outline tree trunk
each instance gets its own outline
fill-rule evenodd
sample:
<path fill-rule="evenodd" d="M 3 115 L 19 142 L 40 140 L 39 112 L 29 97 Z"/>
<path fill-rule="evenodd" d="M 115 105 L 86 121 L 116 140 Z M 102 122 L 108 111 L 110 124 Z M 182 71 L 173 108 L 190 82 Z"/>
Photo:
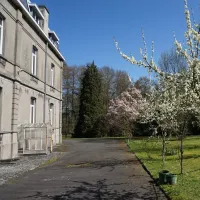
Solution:
<path fill-rule="evenodd" d="M 186 134 L 185 130 L 186 132 L 186 123 L 187 123 L 185 119 L 184 122 L 181 134 L 180 149 L 180 162 L 181 174 L 183 174 L 183 162 L 184 158 L 183 155 L 184 151 L 184 147 L 183 143 L 184 137 Z"/>
<path fill-rule="evenodd" d="M 181 174 L 183 174 L 183 134 L 181 137 L 180 151 L 180 164 L 181 170 Z"/>
<path fill-rule="evenodd" d="M 73 132 L 74 130 L 75 125 L 74 127 L 75 124 L 74 111 L 75 113 L 74 108 L 74 94 L 75 82 L 74 78 L 75 80 L 75 74 L 74 70 L 76 69 L 73 69 L 72 76 L 72 100 L 71 104 L 72 108 L 71 115 L 72 120 L 71 118 L 72 124 L 70 125 L 72 125 L 71 129 L 72 129 Z"/>
<path fill-rule="evenodd" d="M 165 164 L 165 159 L 166 145 L 166 136 L 164 132 L 162 135 L 162 157 L 163 167 Z"/>
<path fill-rule="evenodd" d="M 70 86 L 67 85 L 67 90 L 66 95 L 67 93 L 66 104 L 66 134 L 65 132 L 66 136 L 66 138 L 69 133 L 69 107 L 68 109 L 69 105 L 69 88 L 68 87 Z"/>

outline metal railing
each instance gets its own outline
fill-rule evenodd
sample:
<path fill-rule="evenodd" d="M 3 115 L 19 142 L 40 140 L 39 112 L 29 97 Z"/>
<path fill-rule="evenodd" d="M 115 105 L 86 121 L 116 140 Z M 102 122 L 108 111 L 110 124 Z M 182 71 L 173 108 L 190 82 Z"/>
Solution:
<path fill-rule="evenodd" d="M 7 131 L 4 131 L 0 132 L 0 161 L 6 160 L 10 160 L 14 159 L 18 157 L 18 147 L 17 132 Z"/>
<path fill-rule="evenodd" d="M 19 148 L 20 149 L 22 149 L 22 153 L 25 154 L 47 154 L 49 151 L 49 149 L 52 149 L 52 131 L 53 129 L 47 124 L 43 123 L 41 124 L 24 124 L 20 125 L 20 129 L 18 134 Z"/>

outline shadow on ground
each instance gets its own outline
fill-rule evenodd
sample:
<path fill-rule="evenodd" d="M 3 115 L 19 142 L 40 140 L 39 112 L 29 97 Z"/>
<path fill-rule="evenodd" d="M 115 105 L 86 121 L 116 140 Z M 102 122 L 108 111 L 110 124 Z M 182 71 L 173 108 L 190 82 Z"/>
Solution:
<path fill-rule="evenodd" d="M 99 161 L 91 162 L 84 162 L 72 164 L 69 164 L 64 167 L 69 168 L 86 168 L 95 169 L 99 170 L 105 167 L 111 168 L 109 170 L 110 172 L 114 170 L 116 167 L 123 166 L 130 166 L 128 165 L 135 166 L 133 165 L 138 164 L 138 162 L 137 160 L 129 159 L 120 160 L 116 159 L 108 159 Z"/>
<path fill-rule="evenodd" d="M 52 200 L 104 200 L 166 200 L 164 195 L 144 170 L 135 156 L 129 152 L 127 146 L 121 140 L 101 139 L 81 139 L 79 140 L 64 140 L 63 145 L 57 146 L 57 151 L 66 152 L 55 162 L 43 167 L 28 173 L 17 180 L 17 183 L 7 184 L 0 188 L 0 199 L 25 199 L 29 200 L 33 199 Z"/>
<path fill-rule="evenodd" d="M 106 183 L 106 179 L 105 179 L 98 181 L 94 184 L 87 182 L 78 182 L 74 181 L 74 185 L 75 184 L 80 186 L 71 187 L 67 187 L 67 188 L 66 192 L 60 195 L 55 195 L 49 196 L 51 195 L 45 195 L 41 192 L 38 192 L 34 195 L 25 197 L 25 198 L 30 199 L 35 199 L 39 198 L 43 199 L 62 200 L 83 200 L 81 199 L 88 200 L 101 200 L 105 199 L 110 200 L 129 200 L 133 199 L 142 200 L 158 200 L 159 198 L 157 195 L 156 190 L 154 190 L 154 193 L 150 194 L 148 193 L 150 192 L 144 193 L 144 188 L 137 188 L 137 192 L 135 191 L 134 193 L 134 187 L 132 191 L 132 192 L 125 190 L 123 190 L 119 192 L 119 190 L 112 189 L 112 187 L 119 187 L 125 183 L 116 184 L 108 185 Z M 152 184 L 152 187 L 154 187 L 154 184 Z M 141 189 L 141 194 L 140 192 Z"/>

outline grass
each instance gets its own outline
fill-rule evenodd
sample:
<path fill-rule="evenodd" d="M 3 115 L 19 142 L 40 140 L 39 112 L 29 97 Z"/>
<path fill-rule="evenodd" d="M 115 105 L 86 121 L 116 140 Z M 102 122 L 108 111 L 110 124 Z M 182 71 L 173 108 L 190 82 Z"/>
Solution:
<path fill-rule="evenodd" d="M 158 178 L 158 172 L 163 169 L 169 170 L 172 173 L 178 174 L 178 181 L 177 185 L 160 185 L 166 192 L 172 200 L 200 200 L 200 189 L 199 185 L 200 181 L 200 137 L 187 137 L 184 141 L 184 174 L 180 176 L 180 165 L 178 149 L 180 144 L 174 139 L 168 142 L 167 147 L 167 151 L 166 162 L 164 166 L 163 166 L 161 154 L 161 141 L 156 139 L 142 139 L 136 138 L 128 142 L 131 151 L 135 153 L 139 159 L 143 162 L 146 167 L 150 172 L 154 178 Z"/>
<path fill-rule="evenodd" d="M 48 160 L 39 166 L 39 168 L 42 168 L 48 166 L 53 163 L 57 161 L 58 157 L 56 156 Z"/>
<path fill-rule="evenodd" d="M 78 168 L 83 167 L 87 167 L 91 166 L 91 163 L 82 163 L 80 164 L 72 164 L 66 165 L 66 168 L 77 168 L 80 167 Z"/>
<path fill-rule="evenodd" d="M 67 136 L 64 134 L 62 134 L 62 138 L 63 140 L 67 139 L 71 139 L 72 137 L 71 133 L 70 135 L 69 133 Z"/>
<path fill-rule="evenodd" d="M 17 178 L 11 178 L 13 179 L 9 179 L 6 183 L 11 185 L 12 184 L 17 184 L 18 182 Z"/>
<path fill-rule="evenodd" d="M 63 143 L 63 144 L 58 145 L 54 147 L 53 152 L 67 152 L 68 151 L 68 147 L 67 144 Z"/>

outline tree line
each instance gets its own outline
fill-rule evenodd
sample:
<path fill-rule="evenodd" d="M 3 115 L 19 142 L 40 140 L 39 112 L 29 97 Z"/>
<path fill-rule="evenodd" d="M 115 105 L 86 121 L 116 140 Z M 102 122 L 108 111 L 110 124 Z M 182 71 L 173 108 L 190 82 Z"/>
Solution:
<path fill-rule="evenodd" d="M 148 77 L 144 76 L 133 82 L 125 71 L 115 70 L 107 66 L 101 68 L 97 68 L 94 63 L 81 66 L 65 66 L 63 76 L 63 134 L 68 136 L 73 135 L 77 137 L 127 136 L 133 135 L 141 135 L 143 136 L 152 134 L 152 124 L 142 123 L 138 120 L 134 119 L 134 115 L 133 111 L 137 111 L 136 107 L 140 106 L 139 105 L 138 99 L 148 99 L 152 92 L 152 90 L 160 91 L 162 85 L 164 89 L 164 85 L 156 79 L 151 79 Z M 176 54 L 176 50 L 173 48 L 169 50 L 161 53 L 158 63 L 162 72 L 174 74 L 185 72 L 187 69 L 187 64 L 182 56 Z M 191 115 L 188 124 L 188 132 L 191 134 L 199 134 L 199 128 L 197 125 L 197 120 L 195 116 Z M 91 132 L 87 131 L 87 134 L 83 133 L 83 135 L 79 134 L 81 131 L 80 127 L 86 126 L 83 124 L 85 117 L 89 117 L 87 127 L 88 125 Z M 88 103 L 89 110 L 86 108 Z M 137 104 L 135 104 L 135 100 L 137 100 Z M 79 102 L 83 102 L 82 106 Z"/>
<path fill-rule="evenodd" d="M 92 120 L 90 126 L 95 123 L 98 127 L 102 121 L 103 117 L 107 113 L 109 106 L 110 100 L 117 97 L 124 91 L 128 89 L 132 83 L 132 82 L 127 72 L 120 70 L 115 70 L 110 67 L 106 66 L 99 68 L 96 67 L 94 63 L 90 64 L 79 66 L 69 66 L 65 65 L 63 73 L 63 106 L 62 110 L 63 128 L 63 135 L 73 135 L 79 137 L 75 132 L 82 126 L 84 126 L 80 124 L 84 121 L 84 116 L 90 116 L 88 120 Z M 88 137 L 102 136 L 98 132 L 96 127 L 96 131 L 92 134 L 84 135 Z M 88 106 L 84 107 L 85 104 L 88 104 L 89 112 L 87 108 Z M 98 106 L 97 107 L 98 101 L 100 101 Z M 83 105 L 79 103 L 84 102 Z M 98 117 L 98 124 L 97 122 Z M 94 107 L 94 109 L 91 108 Z M 78 127 L 75 126 L 78 125 Z"/>

